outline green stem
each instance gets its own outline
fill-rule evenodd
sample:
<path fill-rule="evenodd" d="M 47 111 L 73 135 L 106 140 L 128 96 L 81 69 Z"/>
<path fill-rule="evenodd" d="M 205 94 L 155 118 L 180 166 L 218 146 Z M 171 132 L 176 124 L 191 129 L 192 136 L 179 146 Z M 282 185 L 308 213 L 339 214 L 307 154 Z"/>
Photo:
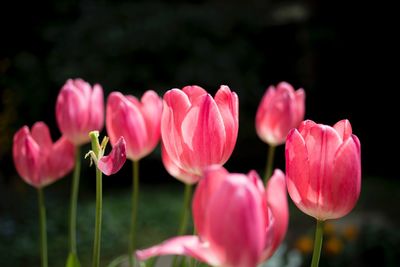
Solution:
<path fill-rule="evenodd" d="M 100 265 L 100 255 L 101 239 L 101 235 L 102 213 L 102 173 L 97 167 L 96 170 L 96 202 L 95 233 L 94 238 L 93 255 L 92 266 L 95 267 L 99 267 Z"/>
<path fill-rule="evenodd" d="M 268 180 L 271 177 L 273 168 L 274 156 L 276 147 L 271 145 L 268 150 L 268 154 L 266 166 L 265 172 L 265 176 L 264 178 L 266 184 Z"/>
<path fill-rule="evenodd" d="M 192 193 L 192 185 L 188 184 L 185 184 L 184 196 L 184 200 L 182 209 L 180 226 L 179 228 L 178 235 L 182 235 L 186 234 L 188 223 L 190 212 L 190 204 Z"/>
<path fill-rule="evenodd" d="M 317 220 L 316 230 L 314 244 L 314 248 L 312 260 L 311 267 L 318 267 L 321 251 L 323 236 L 323 229 L 324 221 Z"/>
<path fill-rule="evenodd" d="M 136 229 L 136 222 L 138 206 L 139 186 L 139 161 L 137 161 L 139 160 L 133 161 L 133 171 L 132 192 L 132 200 L 131 198 L 132 204 L 131 219 L 130 240 L 130 245 L 128 254 L 129 256 L 129 266 L 132 267 L 134 266 L 134 259 L 133 254 L 136 248 L 136 235 L 135 237 Z"/>
<path fill-rule="evenodd" d="M 79 187 L 80 174 L 81 164 L 81 157 L 80 148 L 77 146 L 75 151 L 76 155 L 75 162 L 75 167 L 72 180 L 71 196 L 70 203 L 70 226 L 69 233 L 70 253 L 75 254 L 77 253 L 76 236 L 76 226 L 77 210 L 77 206 Z"/>
<path fill-rule="evenodd" d="M 43 267 L 47 267 L 48 265 L 47 250 L 47 240 L 46 219 L 46 213 L 44 195 L 43 190 L 42 188 L 38 188 L 38 206 L 39 214 L 40 234 L 41 254 L 41 266 Z"/>
<path fill-rule="evenodd" d="M 188 184 L 185 184 L 184 196 L 184 200 L 182 208 L 181 216 L 181 220 L 178 232 L 178 236 L 183 235 L 186 233 L 190 212 L 190 204 L 192 193 L 192 185 Z M 178 261 L 178 257 L 176 255 L 173 260 L 173 265 L 171 266 L 176 266 Z"/>

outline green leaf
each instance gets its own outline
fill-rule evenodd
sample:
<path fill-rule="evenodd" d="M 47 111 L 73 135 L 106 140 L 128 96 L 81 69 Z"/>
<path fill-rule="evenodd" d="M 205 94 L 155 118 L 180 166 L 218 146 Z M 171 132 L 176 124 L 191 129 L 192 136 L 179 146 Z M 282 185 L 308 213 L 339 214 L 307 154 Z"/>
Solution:
<path fill-rule="evenodd" d="M 71 252 L 68 257 L 66 265 L 66 267 L 81 267 L 80 263 L 76 254 Z"/>

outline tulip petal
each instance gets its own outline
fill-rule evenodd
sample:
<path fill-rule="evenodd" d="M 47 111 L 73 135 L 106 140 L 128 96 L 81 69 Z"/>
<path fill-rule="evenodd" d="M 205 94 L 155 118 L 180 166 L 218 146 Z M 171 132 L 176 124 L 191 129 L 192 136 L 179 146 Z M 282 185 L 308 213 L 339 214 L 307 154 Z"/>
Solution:
<path fill-rule="evenodd" d="M 162 161 L 164 166 L 169 174 L 175 178 L 187 184 L 193 184 L 199 181 L 201 177 L 192 174 L 187 172 L 183 169 L 178 166 L 171 160 L 169 156 L 166 152 L 164 147 L 162 144 Z"/>
<path fill-rule="evenodd" d="M 114 174 L 119 171 L 122 167 L 126 160 L 126 144 L 124 138 L 121 136 L 117 142 L 112 149 L 112 150 L 108 156 L 101 157 L 98 162 L 98 167 L 105 175 L 109 175 Z"/>
<path fill-rule="evenodd" d="M 91 131 L 96 130 L 101 131 L 101 130 L 104 126 L 104 100 L 103 89 L 100 84 L 95 84 L 93 87 L 93 91 L 92 91 L 90 100 L 89 105 L 90 110 L 88 123 L 85 128 L 87 133 Z"/>
<path fill-rule="evenodd" d="M 230 91 L 229 87 L 223 85 L 217 92 L 214 98 L 219 110 L 224 123 L 226 134 L 226 139 L 223 158 L 222 162 L 226 162 L 228 160 L 232 153 L 236 143 L 238 132 L 239 103 L 238 97 L 236 93 Z"/>
<path fill-rule="evenodd" d="M 268 206 L 272 214 L 271 218 L 272 218 L 268 226 L 269 230 L 267 236 L 266 249 L 263 254 L 263 260 L 265 260 L 272 256 L 275 251 L 284 238 L 286 234 L 288 225 L 289 218 L 289 214 L 286 189 L 285 175 L 280 169 L 276 169 L 271 177 L 268 182 L 266 189 L 266 197 Z"/>
<path fill-rule="evenodd" d="M 149 90 L 142 96 L 141 101 L 141 107 L 140 107 L 143 117 L 145 121 L 148 137 L 146 148 L 146 153 L 150 153 L 155 147 L 158 143 L 160 139 L 161 123 L 161 117 L 163 105 L 162 100 L 157 94 L 156 92 Z"/>
<path fill-rule="evenodd" d="M 342 142 L 340 137 L 336 130 L 329 126 L 318 124 L 310 129 L 309 133 L 305 138 L 305 143 L 307 148 L 310 172 L 309 191 L 313 193 L 309 195 L 312 202 L 317 206 L 317 210 L 314 211 L 314 216 L 318 219 L 323 219 L 320 213 L 322 212 L 321 207 L 328 206 L 331 201 L 330 197 L 332 185 L 335 182 L 333 178 L 333 162 L 337 151 Z"/>
<path fill-rule="evenodd" d="M 215 266 L 219 265 L 220 263 L 214 254 L 208 248 L 206 244 L 201 242 L 197 236 L 180 236 L 167 240 L 160 244 L 143 250 L 136 250 L 136 256 L 141 262 L 147 259 L 155 256 L 170 255 L 184 255 L 192 257 L 209 264 Z"/>
<path fill-rule="evenodd" d="M 295 111 L 295 113 L 293 127 L 297 127 L 304 118 L 305 114 L 305 93 L 304 89 L 301 88 L 295 91 L 296 113 Z"/>
<path fill-rule="evenodd" d="M 45 123 L 41 122 L 37 122 L 32 126 L 31 133 L 31 134 L 33 138 L 39 146 L 41 150 L 45 152 L 46 153 L 50 153 L 50 151 L 52 147 L 52 140 L 50 134 L 49 128 L 48 127 Z"/>
<path fill-rule="evenodd" d="M 73 144 L 69 140 L 62 136 L 52 147 L 51 153 L 48 157 L 46 161 L 46 166 L 44 166 L 46 169 L 46 175 L 47 176 L 43 177 L 42 185 L 45 186 L 56 181 L 57 180 L 63 177 L 73 169 L 75 162 L 75 148 Z"/>
<path fill-rule="evenodd" d="M 132 96 L 125 97 L 125 96 L 118 92 L 113 92 L 109 97 L 107 105 L 107 124 L 106 126 L 110 136 L 111 143 L 114 145 L 118 142 L 118 137 L 123 136 L 127 144 L 127 157 L 133 160 L 137 160 L 141 158 L 147 143 L 148 138 L 148 134 L 145 121 L 140 110 L 140 102 Z"/>
<path fill-rule="evenodd" d="M 325 219 L 334 219 L 342 217 L 349 213 L 354 208 L 359 196 L 361 188 L 361 161 L 357 141 L 350 137 L 340 148 L 337 152 L 335 156 L 333 172 L 333 178 L 334 182 L 331 186 L 331 204 L 326 211 L 327 214 L 323 215 Z"/>
<path fill-rule="evenodd" d="M 224 262 L 225 266 L 246 267 L 255 267 L 259 262 L 265 243 L 265 223 L 264 198 L 259 194 L 258 190 L 253 184 L 248 182 L 248 178 L 244 175 L 240 174 L 230 174 L 228 178 L 224 180 L 215 193 L 211 196 L 210 203 L 205 216 L 207 228 L 205 228 L 204 239 L 209 241 L 210 247 L 219 257 Z"/>
<path fill-rule="evenodd" d="M 182 122 L 185 117 L 187 112 L 191 105 L 189 101 L 188 96 L 182 91 L 178 89 L 172 89 L 165 93 L 164 98 L 163 105 L 163 109 L 161 121 L 161 133 L 162 141 L 167 152 L 171 159 L 175 162 L 181 162 L 180 158 L 183 151 L 183 147 L 181 135 L 181 126 Z"/>
<path fill-rule="evenodd" d="M 41 172 L 41 165 L 40 148 L 38 145 L 30 135 L 28 126 L 25 126 L 15 133 L 13 140 L 13 157 L 14 163 L 18 173 L 24 181 L 33 186 L 38 188 L 42 185 L 40 184 Z"/>
<path fill-rule="evenodd" d="M 336 130 L 343 141 L 347 140 L 352 134 L 352 128 L 350 122 L 347 120 L 342 120 L 338 122 L 332 127 Z"/>
<path fill-rule="evenodd" d="M 198 97 L 202 96 L 207 94 L 206 90 L 199 86 L 193 85 L 191 86 L 185 86 L 182 90 L 188 97 L 190 102 L 192 103 L 195 102 Z"/>
<path fill-rule="evenodd" d="M 183 161 L 187 166 L 195 166 L 198 167 L 192 171 L 199 174 L 203 173 L 201 169 L 214 163 L 222 164 L 226 162 L 220 162 L 222 157 L 226 139 L 224 124 L 221 115 L 215 102 L 211 96 L 207 94 L 197 98 L 197 100 L 190 109 L 182 123 L 181 133 L 184 144 L 188 148 L 184 150 Z"/>
<path fill-rule="evenodd" d="M 293 201 L 297 207 L 307 214 L 310 214 L 306 207 L 309 205 L 311 200 L 317 197 L 313 195 L 309 195 L 313 192 L 309 192 L 309 171 L 308 155 L 306 147 L 304 140 L 302 136 L 297 129 L 292 129 L 289 133 L 286 142 L 286 147 L 285 151 L 286 155 L 286 175 L 288 192 Z"/>
<path fill-rule="evenodd" d="M 216 192 L 223 181 L 229 173 L 228 173 L 226 169 L 222 167 L 217 165 L 213 165 L 205 169 L 203 179 L 199 183 L 196 190 L 193 198 L 192 207 L 193 219 L 196 230 L 200 235 L 204 232 L 205 214 L 208 207 L 211 196 Z"/>

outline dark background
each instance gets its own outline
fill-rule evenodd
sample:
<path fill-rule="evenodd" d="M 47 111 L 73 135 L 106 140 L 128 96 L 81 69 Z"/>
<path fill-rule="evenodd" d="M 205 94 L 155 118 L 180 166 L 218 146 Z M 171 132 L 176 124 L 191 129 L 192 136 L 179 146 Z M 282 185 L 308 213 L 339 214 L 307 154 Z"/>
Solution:
<path fill-rule="evenodd" d="M 235 151 L 226 166 L 230 171 L 245 172 L 251 169 L 263 171 L 268 147 L 258 139 L 254 127 L 256 109 L 266 88 L 281 81 L 288 81 L 296 88 L 304 88 L 306 92 L 306 118 L 317 122 L 331 125 L 344 118 L 349 119 L 362 145 L 363 181 L 372 180 L 390 184 L 392 196 L 399 196 L 397 139 L 398 115 L 398 83 L 393 80 L 398 74 L 398 63 L 395 59 L 395 37 L 399 31 L 394 26 L 395 15 L 391 8 L 383 3 L 353 3 L 333 1 L 229 1 L 131 1 L 61 1 L 22 2 L 18 1 L 2 3 L 0 11 L 0 168 L 0 217 L 22 207 L 9 205 L 15 200 L 12 192 L 27 191 L 27 186 L 20 181 L 14 169 L 11 156 L 12 136 L 21 127 L 43 119 L 50 126 L 53 138 L 58 138 L 60 134 L 56 126 L 54 110 L 57 94 L 67 79 L 80 77 L 91 83 L 99 83 L 104 87 L 105 97 L 114 90 L 139 96 L 147 89 L 154 89 L 162 96 L 168 89 L 193 84 L 200 85 L 211 93 L 215 92 L 221 84 L 226 84 L 240 96 L 240 129 Z M 159 148 L 142 162 L 142 183 L 150 185 L 175 183 L 168 176 L 159 160 L 160 152 Z M 128 166 L 114 178 L 105 180 L 105 186 L 119 190 L 130 185 L 130 170 Z M 82 180 L 82 192 L 93 193 L 94 177 Z M 284 170 L 284 150 L 282 145 L 277 151 L 276 165 Z M 60 182 L 55 190 L 69 190 L 69 182 Z M 83 176 L 94 176 L 84 161 Z M 390 203 L 375 204 L 385 214 Z M 366 198 L 380 198 L 372 191 Z"/>

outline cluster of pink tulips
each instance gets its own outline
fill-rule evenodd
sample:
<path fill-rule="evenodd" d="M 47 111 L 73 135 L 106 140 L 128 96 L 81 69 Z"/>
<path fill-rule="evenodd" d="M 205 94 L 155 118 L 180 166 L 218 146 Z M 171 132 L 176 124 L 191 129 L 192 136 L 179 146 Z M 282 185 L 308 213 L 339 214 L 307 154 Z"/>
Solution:
<path fill-rule="evenodd" d="M 148 91 L 140 98 L 112 91 L 106 102 L 105 123 L 108 136 L 99 142 L 99 134 L 104 124 L 104 102 L 103 91 L 100 85 L 93 86 L 80 79 L 67 81 L 60 91 L 56 104 L 56 118 L 62 137 L 53 143 L 48 127 L 42 122 L 35 123 L 31 129 L 24 125 L 14 136 L 13 155 L 16 168 L 23 180 L 38 189 L 42 267 L 47 267 L 46 217 L 43 188 L 61 178 L 74 169 L 71 188 L 69 240 L 70 248 L 66 263 L 67 267 L 80 266 L 76 241 L 76 215 L 82 154 L 79 147 L 91 141 L 92 149 L 85 154 L 96 167 L 96 213 L 93 250 L 93 267 L 100 266 L 102 214 L 102 174 L 112 175 L 122 168 L 127 158 L 133 162 L 131 225 L 127 253 L 124 259 L 131 267 L 150 258 L 165 255 L 174 255 L 172 266 L 181 266 L 185 262 L 179 256 L 191 256 L 190 266 L 195 266 L 195 260 L 213 266 L 236 267 L 255 267 L 272 256 L 286 235 L 289 217 L 287 193 L 299 209 L 317 220 L 314 250 L 311 266 L 318 266 L 322 242 L 322 229 L 324 221 L 343 217 L 353 209 L 360 194 L 361 182 L 361 162 L 360 141 L 354 136 L 349 120 L 341 120 L 332 127 L 304 119 L 305 109 L 305 93 L 303 89 L 295 90 L 290 84 L 283 82 L 268 88 L 260 103 L 255 120 L 256 131 L 259 137 L 270 146 L 263 180 L 254 169 L 247 174 L 229 172 L 222 166 L 229 160 L 237 140 L 239 124 L 239 96 L 227 86 L 221 86 L 214 97 L 198 86 L 187 86 L 182 89 L 171 89 L 161 98 L 153 91 Z M 162 161 L 167 171 L 185 184 L 182 216 L 177 236 L 149 248 L 136 250 L 136 220 L 138 213 L 139 175 L 139 161 L 151 153 L 161 140 Z M 286 174 L 278 169 L 272 170 L 275 147 L 286 143 Z M 195 230 L 195 235 L 186 235 L 191 211 Z M 103 155 L 109 139 L 113 148 L 108 155 Z M 192 197 L 193 186 L 197 183 L 196 188 Z M 147 262 L 147 266 L 153 266 L 153 262 Z"/>

